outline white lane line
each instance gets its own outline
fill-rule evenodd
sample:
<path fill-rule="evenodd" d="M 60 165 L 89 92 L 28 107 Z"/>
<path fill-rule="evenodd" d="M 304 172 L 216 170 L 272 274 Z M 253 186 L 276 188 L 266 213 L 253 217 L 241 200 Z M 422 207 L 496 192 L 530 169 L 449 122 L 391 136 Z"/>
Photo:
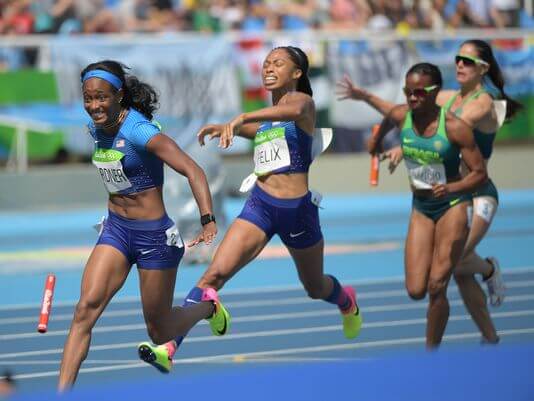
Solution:
<path fill-rule="evenodd" d="M 346 358 L 324 357 L 268 357 L 246 358 L 238 356 L 232 360 L 222 360 L 221 363 L 258 362 L 272 363 L 273 362 L 308 362 L 343 361 L 366 360 L 371 360 L 375 358 Z M 18 361 L 12 360 L 6 361 L 2 361 L 3 364 L 9 366 L 28 366 L 51 365 L 56 365 L 59 367 L 61 360 L 57 359 L 55 360 L 34 360 Z M 140 359 L 133 359 L 121 360 L 119 359 L 113 360 L 88 359 L 82 362 L 85 365 L 106 365 L 129 364 L 138 364 Z M 194 363 L 203 363 L 203 360 L 197 361 L 188 361 L 187 364 Z M 182 361 L 172 361 L 175 366 Z"/>
<path fill-rule="evenodd" d="M 19 365 L 20 366 L 26 365 L 30 366 L 41 365 L 55 365 L 59 366 L 61 362 L 60 360 L 33 360 L 21 361 L 9 360 L 7 361 L 2 361 L 2 364 L 9 366 Z M 139 358 L 134 360 L 85 360 L 82 364 L 98 364 L 107 365 L 133 363 L 139 363 Z"/>
<path fill-rule="evenodd" d="M 233 318 L 232 323 L 244 323 L 258 321 L 276 320 L 315 317 L 320 316 L 335 315 L 340 313 L 334 308 L 327 311 L 296 312 L 265 315 L 258 314 Z M 391 304 L 365 307 L 361 306 L 364 314 L 371 313 L 397 311 L 415 310 L 427 308 L 427 303 L 418 302 L 403 304 Z M 113 332 L 114 333 L 127 331 L 146 330 L 145 323 L 115 325 L 96 327 L 92 330 L 92 334 Z M 43 334 L 35 332 L 16 333 L 0 335 L 0 341 L 27 339 L 43 338 Z M 518 295 L 516 296 L 510 296 L 505 299 L 507 303 L 521 302 L 534 300 L 534 295 Z M 47 331 L 46 336 L 48 338 L 56 336 L 66 336 L 70 330 Z M 463 300 L 449 301 L 450 306 L 458 306 L 463 305 Z M 202 321 L 198 324 L 208 324 Z"/>
<path fill-rule="evenodd" d="M 253 307 L 258 307 L 288 305 L 307 303 L 313 301 L 307 297 L 292 297 L 278 300 L 239 301 L 224 303 L 230 309 Z M 386 291 L 370 291 L 357 293 L 358 300 L 367 299 L 378 299 L 400 297 L 405 297 L 407 300 L 407 294 L 405 290 L 388 290 Z M 142 317 L 142 310 L 139 308 L 104 312 L 100 319 L 132 316 Z M 37 313 L 33 317 L 0 318 L 0 325 L 31 323 L 37 323 Z M 534 287 L 534 280 L 525 280 L 523 281 L 513 281 L 505 283 L 507 288 L 512 289 Z M 64 314 L 51 315 L 51 321 L 70 321 L 73 317 L 72 313 Z M 458 294 L 458 288 L 455 286 L 449 289 L 449 294 Z"/>
<path fill-rule="evenodd" d="M 320 326 L 311 327 L 273 330 L 249 332 L 234 334 L 229 334 L 221 337 L 207 336 L 186 337 L 183 343 L 195 343 L 236 340 L 252 338 L 316 333 L 325 332 L 340 331 L 341 325 L 337 324 L 336 325 Z M 416 318 L 388 321 L 383 321 L 364 323 L 363 328 L 365 329 L 413 325 L 422 325 L 426 324 L 426 318 Z M 28 351 L 16 353 L 0 354 L 0 360 L 11 358 L 44 355 L 58 354 L 64 352 L 61 348 L 52 349 L 37 351 Z M 90 348 L 92 352 L 138 347 L 139 342 L 129 342 L 127 343 L 122 343 L 94 346 Z M 495 313 L 491 316 L 496 319 L 529 316 L 534 316 L 534 310 L 520 310 L 522 311 L 502 312 Z M 451 315 L 448 321 L 462 321 L 471 320 L 470 315 Z"/>
<path fill-rule="evenodd" d="M 243 289 L 227 289 L 221 291 L 222 296 L 229 295 L 264 294 L 299 290 L 302 291 L 302 286 L 298 285 L 292 285 L 288 286 L 259 287 Z M 393 283 L 404 284 L 404 276 L 395 276 L 381 279 L 365 279 L 344 281 L 345 284 L 360 286 L 368 286 Z M 40 309 L 40 303 L 26 303 L 24 304 L 0 305 L 0 311 L 8 311 L 30 309 Z M 525 266 L 522 267 L 503 269 L 501 273 L 505 276 L 528 273 L 534 272 L 534 266 Z M 140 296 L 128 296 L 114 299 L 111 303 L 118 304 L 133 302 L 140 302 Z M 71 300 L 67 301 L 61 301 L 53 303 L 55 307 L 71 306 L 72 307 L 77 304 L 77 300 Z M 176 293 L 174 298 L 183 299 L 187 294 L 185 293 Z"/>
<path fill-rule="evenodd" d="M 176 364 L 199 363 L 210 363 L 229 359 L 233 360 L 236 358 L 254 358 L 268 356 L 289 355 L 357 349 L 363 349 L 379 347 L 389 347 L 401 345 L 420 344 L 424 344 L 426 337 L 413 337 L 401 339 L 372 341 L 358 343 L 342 344 L 334 344 L 330 345 L 283 349 L 275 350 L 236 354 L 227 354 L 203 357 L 189 358 L 175 361 Z M 145 368 L 149 367 L 145 362 L 135 363 L 119 364 L 111 366 L 88 368 L 79 369 L 81 374 L 93 373 L 138 368 Z M 465 332 L 467 333 L 453 334 L 444 336 L 443 341 L 460 341 L 465 339 L 480 338 L 479 332 Z M 45 371 L 45 372 L 15 375 L 13 379 L 18 380 L 56 376 L 60 373 L 57 371 Z M 497 333 L 502 337 L 526 334 L 534 334 L 534 328 L 524 328 L 522 329 L 502 330 Z"/>

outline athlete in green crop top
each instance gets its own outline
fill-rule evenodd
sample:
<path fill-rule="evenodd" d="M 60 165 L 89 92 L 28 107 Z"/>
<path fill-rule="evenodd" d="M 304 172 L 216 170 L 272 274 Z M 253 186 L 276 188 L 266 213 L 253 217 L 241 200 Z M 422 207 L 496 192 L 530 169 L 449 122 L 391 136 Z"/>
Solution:
<path fill-rule="evenodd" d="M 473 129 L 476 141 L 486 162 L 491 155 L 495 133 L 502 122 L 499 117 L 492 98 L 483 88 L 483 78 L 489 80 L 498 91 L 498 98 L 507 100 L 505 119 L 509 121 L 522 106 L 519 103 L 508 97 L 504 91 L 504 80 L 499 66 L 488 43 L 480 40 L 468 40 L 462 44 L 455 59 L 456 63 L 456 78 L 461 88 L 459 92 L 448 90 L 440 90 L 436 100 L 438 105 L 448 105 L 450 109 Z M 486 304 L 486 297 L 474 274 L 481 274 L 488 288 L 490 303 L 494 306 L 500 305 L 504 299 L 505 289 L 497 259 L 493 257 L 483 259 L 474 250 L 487 231 L 497 208 L 498 197 L 496 188 L 489 179 L 485 185 L 473 193 L 473 209 L 469 234 L 461 261 L 454 271 L 454 275 L 466 307 L 482 333 L 484 342 L 497 343 L 498 337 Z M 355 85 L 346 77 L 338 83 L 338 99 L 348 99 L 363 100 L 382 114 L 387 115 L 395 105 Z M 390 159 L 390 171 L 392 172 L 402 159 L 401 147 L 388 150 L 384 155 Z"/>
<path fill-rule="evenodd" d="M 485 91 L 482 78 L 488 78 L 500 92 L 500 97 L 506 100 L 507 104 L 505 119 L 510 119 L 522 106 L 504 94 L 504 83 L 501 71 L 490 46 L 486 42 L 478 40 L 468 40 L 462 44 L 455 59 L 456 63 L 456 78 L 461 87 L 459 91 L 442 91 L 437 98 L 438 104 L 443 104 L 473 128 L 475 139 L 487 164 L 491 155 L 496 132 L 502 123 L 497 112 L 491 95 Z M 474 251 L 488 230 L 498 206 L 498 193 L 492 181 L 488 180 L 486 184 L 473 192 L 473 202 L 471 226 L 463 257 L 455 270 L 454 275 L 465 304 L 482 333 L 484 340 L 491 343 L 498 342 L 498 337 L 486 306 L 486 297 L 479 284 L 473 276 L 478 273 L 482 275 L 487 285 L 491 304 L 496 307 L 501 304 L 505 295 L 505 287 L 500 272 L 498 261 L 493 257 L 483 259 Z"/>
<path fill-rule="evenodd" d="M 427 317 L 426 344 L 429 349 L 440 344 L 448 320 L 449 305 L 446 293 L 449 280 L 454 267 L 461 257 L 468 232 L 467 219 L 467 207 L 470 193 L 487 179 L 486 171 L 483 159 L 475 143 L 471 129 L 460 119 L 435 104 L 436 97 L 442 84 L 441 73 L 435 65 L 421 62 L 410 68 L 406 76 L 405 91 L 408 104 L 394 107 L 381 127 L 378 137 L 369 143 L 369 151 L 376 154 L 384 134 L 389 131 L 388 121 L 401 128 L 402 149 L 408 170 L 413 194 L 413 205 L 405 248 L 405 277 L 408 294 L 414 299 L 423 299 L 428 292 L 429 302 Z M 460 156 L 470 171 L 462 177 L 459 172 Z"/>

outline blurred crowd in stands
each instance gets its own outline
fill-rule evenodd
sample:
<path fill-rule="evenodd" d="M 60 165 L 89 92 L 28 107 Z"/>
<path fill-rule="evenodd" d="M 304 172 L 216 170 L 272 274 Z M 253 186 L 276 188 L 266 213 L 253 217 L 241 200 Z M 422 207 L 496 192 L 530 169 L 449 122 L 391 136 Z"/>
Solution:
<path fill-rule="evenodd" d="M 198 31 L 219 32 L 238 30 L 248 32 L 271 30 L 325 29 L 331 30 L 386 29 L 425 29 L 505 27 L 532 27 L 532 19 L 525 10 L 524 0 L 301 0 L 93 0 L 0 0 L 0 34 L 22 35 L 36 33 L 82 34 L 89 33 Z"/>

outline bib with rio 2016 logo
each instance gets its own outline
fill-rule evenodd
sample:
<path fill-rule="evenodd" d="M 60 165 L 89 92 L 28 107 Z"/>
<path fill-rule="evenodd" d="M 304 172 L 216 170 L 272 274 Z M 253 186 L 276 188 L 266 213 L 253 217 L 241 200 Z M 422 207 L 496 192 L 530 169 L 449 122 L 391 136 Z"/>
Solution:
<path fill-rule="evenodd" d="M 289 147 L 285 137 L 285 128 L 281 127 L 276 127 L 256 134 L 254 141 L 254 160 L 255 166 L 254 173 L 258 176 L 264 175 L 281 168 L 290 166 L 291 162 L 290 158 Z"/>
<path fill-rule="evenodd" d="M 443 164 L 435 163 L 427 164 L 423 164 L 416 163 L 408 159 L 405 159 L 405 163 L 407 168 L 410 182 L 416 189 L 431 189 L 434 184 L 444 184 L 447 182 L 445 168 Z"/>
<path fill-rule="evenodd" d="M 97 168 L 108 192 L 112 194 L 118 193 L 121 191 L 132 187 L 132 184 L 126 176 L 124 172 L 121 160 L 125 155 L 123 153 L 113 149 L 107 149 L 97 148 L 93 154 L 92 158 L 92 162 Z"/>

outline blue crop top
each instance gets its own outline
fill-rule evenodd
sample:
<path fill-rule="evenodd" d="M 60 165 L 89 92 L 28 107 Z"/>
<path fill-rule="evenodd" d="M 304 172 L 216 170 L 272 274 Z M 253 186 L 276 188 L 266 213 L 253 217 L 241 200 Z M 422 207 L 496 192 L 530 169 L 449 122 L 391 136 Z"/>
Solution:
<path fill-rule="evenodd" d="M 283 173 L 295 173 L 308 172 L 312 159 L 311 152 L 313 137 L 298 127 L 294 121 L 284 121 L 280 122 L 263 122 L 257 131 L 255 141 L 256 146 L 258 137 L 263 137 L 270 132 L 283 130 L 283 136 L 286 142 L 290 161 L 289 165 L 277 168 L 271 171 L 272 174 Z M 276 148 L 271 157 L 277 157 Z M 257 157 L 255 153 L 255 158 Z"/>
<path fill-rule="evenodd" d="M 135 109 L 130 109 L 117 134 L 113 136 L 107 135 L 100 129 L 96 128 L 93 122 L 88 124 L 89 131 L 95 142 L 95 150 L 92 158 L 93 164 L 97 167 L 108 192 L 123 195 L 137 193 L 163 184 L 163 162 L 155 155 L 146 150 L 146 145 L 151 138 L 160 133 L 160 128 Z"/>

